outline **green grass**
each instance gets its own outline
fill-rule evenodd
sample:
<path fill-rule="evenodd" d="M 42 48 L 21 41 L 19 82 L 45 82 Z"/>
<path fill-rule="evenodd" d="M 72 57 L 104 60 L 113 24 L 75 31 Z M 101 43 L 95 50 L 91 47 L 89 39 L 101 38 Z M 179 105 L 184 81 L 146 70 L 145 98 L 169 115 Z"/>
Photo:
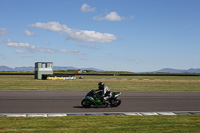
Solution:
<path fill-rule="evenodd" d="M 52 133 L 57 132 L 100 132 L 149 132 L 155 133 L 166 132 L 200 132 L 200 115 L 186 115 L 168 116 L 164 116 L 158 115 L 160 116 L 82 116 L 60 117 L 46 117 L 48 118 L 40 117 L 0 117 L 0 133 L 13 132 L 27 132 L 44 133 L 48 132 Z M 84 79 L 68 80 L 35 80 L 33 75 L 0 75 L 0 90 L 87 90 L 96 89 L 99 81 L 104 81 L 108 87 L 112 90 L 120 90 L 143 91 L 200 91 L 200 76 L 114 76 L 84 76 Z M 152 79 L 150 80 L 131 80 L 133 79 Z M 160 80 L 153 80 L 158 79 Z"/>
<path fill-rule="evenodd" d="M 164 132 L 174 132 L 178 133 L 179 132 L 183 133 L 184 132 L 200 132 L 200 115 L 178 115 L 176 116 L 81 116 L 59 117 L 46 117 L 48 118 L 40 117 L 0 117 L 0 132 L 40 132 L 53 132 L 81 132 L 108 132 L 106 133 L 115 132 L 150 132 L 155 133 L 155 132 L 159 133 Z"/>
<path fill-rule="evenodd" d="M 98 82 L 103 81 L 111 90 L 130 91 L 200 91 L 200 76 L 88 76 L 84 76 L 83 75 L 84 79 L 69 80 L 36 80 L 33 75 L 0 75 L 0 90 L 86 90 L 97 89 Z M 142 79 L 151 79 L 149 80 L 140 80 Z M 131 80 L 133 79 L 141 79 L 139 80 Z M 159 79 L 160 80 L 155 80 L 155 79 Z"/>

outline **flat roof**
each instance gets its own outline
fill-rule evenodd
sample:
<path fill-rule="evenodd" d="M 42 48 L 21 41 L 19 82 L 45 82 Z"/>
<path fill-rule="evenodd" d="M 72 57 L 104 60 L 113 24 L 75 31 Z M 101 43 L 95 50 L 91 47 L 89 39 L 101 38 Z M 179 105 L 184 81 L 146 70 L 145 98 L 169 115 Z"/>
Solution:
<path fill-rule="evenodd" d="M 37 63 L 54 63 L 52 62 L 34 62 Z"/>

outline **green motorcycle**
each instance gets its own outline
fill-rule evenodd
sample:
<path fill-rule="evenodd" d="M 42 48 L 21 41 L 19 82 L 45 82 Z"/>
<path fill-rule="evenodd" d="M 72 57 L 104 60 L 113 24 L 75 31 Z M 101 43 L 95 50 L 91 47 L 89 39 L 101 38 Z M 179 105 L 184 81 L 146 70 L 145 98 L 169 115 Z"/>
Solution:
<path fill-rule="evenodd" d="M 112 107 L 116 107 L 120 105 L 121 103 L 121 99 L 117 98 L 121 95 L 121 92 L 111 92 L 111 96 L 106 102 L 102 102 L 102 100 L 100 100 L 101 94 L 102 96 L 102 91 L 94 90 L 90 90 L 92 91 L 88 92 L 84 99 L 83 99 L 81 103 L 84 108 L 88 108 L 92 106 L 107 107 L 109 104 Z"/>

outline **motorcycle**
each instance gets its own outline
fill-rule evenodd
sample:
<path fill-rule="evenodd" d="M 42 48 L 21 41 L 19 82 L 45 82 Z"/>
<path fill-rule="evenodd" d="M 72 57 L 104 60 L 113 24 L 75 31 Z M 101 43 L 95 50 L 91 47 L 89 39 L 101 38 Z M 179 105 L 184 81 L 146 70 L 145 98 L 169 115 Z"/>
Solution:
<path fill-rule="evenodd" d="M 117 98 L 121 95 L 121 92 L 111 92 L 111 97 L 109 99 L 104 102 L 103 103 L 100 99 L 102 92 L 103 91 L 94 90 L 90 90 L 92 91 L 88 92 L 84 99 L 83 99 L 81 103 L 84 108 L 88 108 L 92 106 L 107 107 L 109 104 L 112 107 L 116 107 L 120 105 L 121 103 L 121 99 Z"/>

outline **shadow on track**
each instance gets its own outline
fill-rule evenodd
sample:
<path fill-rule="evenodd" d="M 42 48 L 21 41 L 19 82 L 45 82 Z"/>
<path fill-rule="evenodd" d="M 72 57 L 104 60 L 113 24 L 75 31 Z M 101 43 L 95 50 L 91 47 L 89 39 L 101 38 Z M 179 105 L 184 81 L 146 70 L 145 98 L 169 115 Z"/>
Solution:
<path fill-rule="evenodd" d="M 86 108 L 82 106 L 73 106 L 73 108 L 81 108 L 85 109 L 92 108 L 110 108 L 110 106 L 104 107 L 105 106 L 101 106 L 97 105 L 99 106 L 93 106 Z"/>

